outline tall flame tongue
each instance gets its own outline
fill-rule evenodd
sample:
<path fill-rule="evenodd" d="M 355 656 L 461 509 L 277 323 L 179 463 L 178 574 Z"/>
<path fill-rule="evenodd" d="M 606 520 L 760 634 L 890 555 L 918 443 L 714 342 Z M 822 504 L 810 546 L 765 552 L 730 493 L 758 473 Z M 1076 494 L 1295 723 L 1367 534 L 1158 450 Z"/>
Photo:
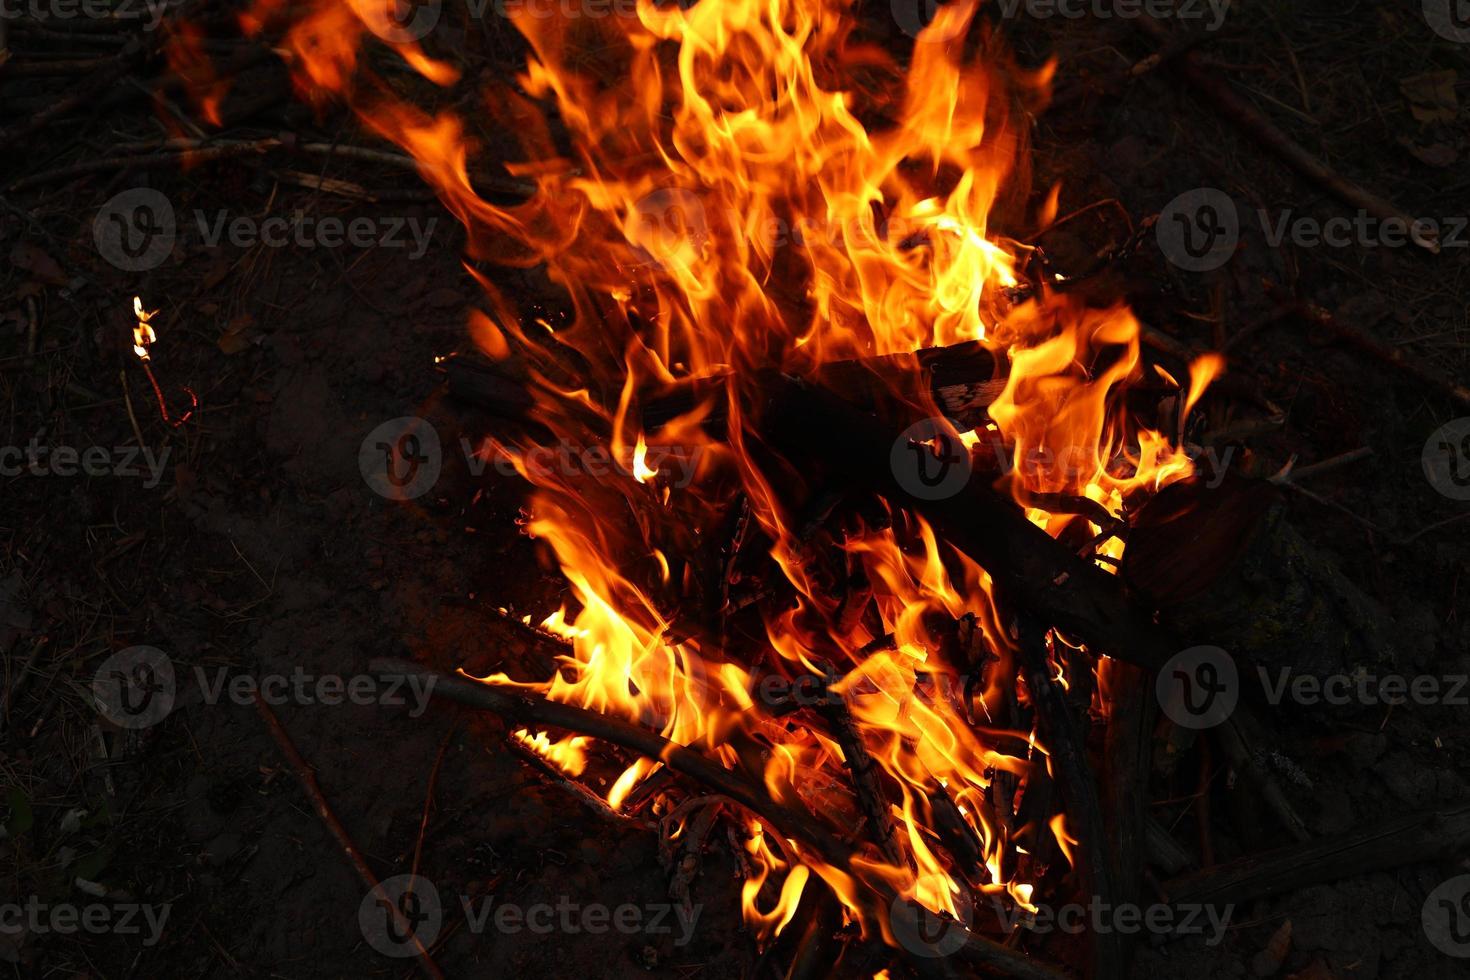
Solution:
<path fill-rule="evenodd" d="M 309 97 L 340 96 L 378 133 L 402 146 L 468 229 L 472 257 L 540 267 L 570 298 L 570 322 L 557 328 L 524 319 L 486 278 L 490 313 L 472 315 L 472 334 L 490 357 L 520 356 L 535 379 L 537 421 L 567 443 L 600 439 L 619 465 L 600 477 L 569 477 L 538 464 L 531 443 L 486 446 L 515 460 L 535 487 L 528 530 L 554 547 L 576 602 L 546 623 L 571 643 L 546 696 L 638 721 L 739 767 L 751 764 L 738 746 L 765 745 L 764 782 L 777 799 L 858 822 L 845 757 L 860 751 L 831 730 L 776 723 L 749 693 L 770 673 L 819 676 L 842 705 L 891 802 L 892 838 L 867 853 L 856 869 L 930 908 L 959 914 L 971 888 L 1003 894 L 1028 908 L 1038 870 L 1014 842 L 1022 838 L 1071 858 L 1076 843 L 1053 813 L 1016 827 L 1010 800 L 1047 762 L 1034 732 L 1014 731 L 1017 665 L 984 571 L 942 545 L 923 521 L 899 512 L 836 536 L 847 574 L 872 586 L 874 615 L 846 616 L 787 507 L 789 473 L 778 480 L 757 455 L 745 413 L 763 369 L 809 375 L 824 363 L 980 340 L 1010 367 L 989 431 L 965 434 L 967 444 L 997 437 L 1015 457 L 1009 489 L 1049 534 L 1103 539 L 1102 515 L 1191 472 L 1190 463 L 1163 434 L 1138 428 L 1121 408 L 1120 388 L 1141 377 L 1137 323 L 1125 309 L 1093 310 L 1063 296 L 1017 288 L 1020 246 L 995 234 L 989 218 L 1000 200 L 1024 200 L 1024 131 L 1012 117 L 1044 100 L 1051 69 L 1031 74 L 963 56 L 976 0 L 941 7 L 904 71 L 883 52 L 851 41 L 853 22 L 843 0 L 704 0 L 687 9 L 640 1 L 636 17 L 512 17 L 531 47 L 520 90 L 490 93 L 487 110 L 521 142 L 525 160 L 509 169 L 536 184 L 532 199 L 512 208 L 486 202 L 473 189 L 466 121 L 449 110 L 432 115 L 397 98 L 357 54 L 358 41 L 375 34 L 432 83 L 450 85 L 457 73 L 382 18 L 373 3 L 323 1 L 286 35 L 300 85 Z M 738 666 L 682 621 L 681 599 L 699 590 L 693 561 L 733 525 L 765 539 L 797 605 L 765 614 L 768 649 Z M 767 940 L 789 922 L 813 873 L 858 911 L 848 878 L 754 824 L 746 828 L 745 918 Z M 639 428 L 645 393 L 688 379 L 711 379 L 701 404 L 655 433 Z M 521 741 L 573 774 L 583 770 L 587 740 L 518 732 Z M 930 625 L 937 620 L 966 624 L 976 656 L 958 666 L 940 657 Z M 979 846 L 977 867 L 958 868 L 935 827 L 956 815 Z M 693 480 L 675 487 L 655 448 L 681 445 Z M 615 806 L 658 765 L 640 760 L 609 791 Z M 241 24 L 257 32 L 280 16 L 279 0 L 264 0 Z M 1093 664 L 1054 636 L 1057 664 Z M 726 422 L 716 439 L 699 422 L 718 410 Z M 956 671 L 985 663 L 984 677 L 967 686 Z M 1099 552 L 1115 561 L 1123 545 L 1114 537 Z"/>

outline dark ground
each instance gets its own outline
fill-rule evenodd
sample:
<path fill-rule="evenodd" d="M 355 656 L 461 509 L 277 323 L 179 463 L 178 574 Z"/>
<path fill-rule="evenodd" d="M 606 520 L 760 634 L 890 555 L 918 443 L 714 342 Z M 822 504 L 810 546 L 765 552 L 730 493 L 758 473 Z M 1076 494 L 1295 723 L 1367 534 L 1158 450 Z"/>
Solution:
<path fill-rule="evenodd" d="M 459 411 L 440 394 L 431 356 L 464 347 L 464 313 L 477 292 L 459 264 L 462 232 L 434 202 L 357 202 L 291 184 L 283 171 L 308 171 L 383 191 L 412 192 L 416 178 L 372 163 L 265 155 L 177 169 L 107 170 L 4 193 L 0 230 L 0 445 L 136 446 L 124 384 L 145 445 L 169 455 L 160 483 L 122 476 L 0 476 L 0 650 L 5 651 L 6 721 L 0 752 L 9 834 L 0 844 L 0 899 L 88 902 L 73 880 L 101 883 L 109 898 L 172 906 L 160 940 L 146 946 L 137 935 L 0 934 L 0 971 L 12 976 L 405 976 L 413 961 L 384 959 L 365 942 L 356 917 L 363 890 L 251 706 L 203 701 L 193 672 L 355 674 L 381 653 L 523 670 L 531 653 L 524 635 L 488 607 L 506 605 L 541 616 L 559 605 L 559 576 L 517 526 L 520 485 L 501 476 L 475 482 L 457 450 Z M 441 890 L 525 903 L 564 894 L 611 903 L 665 900 L 653 833 L 606 823 L 504 750 L 500 725 L 434 705 L 417 718 L 406 707 L 290 704 L 276 710 L 371 866 L 384 879 L 411 870 L 433 759 L 447 740 L 419 868 Z M 1373 457 L 1319 476 L 1288 502 L 1291 524 L 1383 609 L 1402 672 L 1444 675 L 1470 670 L 1470 615 L 1464 615 L 1470 523 L 1449 523 L 1470 505 L 1435 493 L 1419 465 L 1426 438 L 1468 410 L 1290 318 L 1255 332 L 1232 353 L 1234 375 L 1289 411 L 1282 428 L 1250 436 L 1248 466 L 1269 475 L 1297 454 L 1305 465 L 1371 446 Z M 1337 170 L 1421 215 L 1470 215 L 1470 47 L 1436 37 L 1414 1 L 1379 4 L 1246 5 L 1201 47 L 1260 109 Z M 1289 172 L 1161 71 L 1119 81 L 1117 75 L 1153 49 L 1126 21 L 1084 17 L 1007 25 L 1023 55 L 1059 54 L 1059 90 L 1094 79 L 1118 84 L 1073 99 L 1035 126 L 1038 186 L 1064 179 L 1063 213 L 1111 197 L 1137 222 L 1192 187 L 1220 187 L 1242 205 L 1330 217 L 1347 209 Z M 1297 290 L 1449 378 L 1470 379 L 1470 250 L 1272 247 L 1250 218 L 1241 253 L 1223 270 L 1199 275 L 1170 269 L 1150 243 L 1127 285 L 1144 320 L 1187 343 L 1207 348 L 1269 311 L 1262 276 Z M 1244 909 L 1220 948 L 1189 940 L 1137 950 L 1135 977 L 1244 977 L 1274 931 L 1292 921 L 1291 949 L 1277 974 L 1355 979 L 1470 976 L 1470 961 L 1448 958 L 1425 940 L 1419 909 L 1430 890 L 1470 866 L 1414 865 L 1282 896 Z M 1470 718 L 1463 707 L 1272 712 L 1277 748 L 1304 771 L 1287 789 L 1317 835 L 1466 797 Z M 677 947 L 669 936 L 472 935 L 453 908 L 435 957 L 448 976 L 744 976 L 757 956 L 741 926 L 729 854 L 714 851 L 695 888 L 703 909 L 693 943 Z M 164 191 L 177 211 L 437 218 L 429 249 L 417 260 L 398 248 L 211 247 L 186 234 L 156 270 L 119 271 L 93 244 L 94 217 L 113 194 L 144 185 Z M 99 98 L 4 149 L 4 184 L 163 134 L 156 112 L 121 73 Z M 165 650 L 184 681 L 168 719 L 136 733 L 100 721 L 87 695 L 94 673 L 112 653 L 139 644 Z M 357 466 L 362 439 L 384 421 L 412 414 L 433 421 L 445 446 L 445 474 L 416 505 L 393 504 L 370 491 Z M 7 131 L 90 76 L 11 74 L 46 54 L 89 57 L 114 50 L 86 22 L 88 40 L 10 29 L 11 63 L 0 68 Z M 127 352 L 132 295 L 159 309 L 153 363 L 166 390 L 192 385 L 202 405 L 176 430 L 161 422 L 146 380 Z M 278 133 L 370 145 L 341 115 L 314 122 L 282 98 L 232 124 L 235 139 Z M 488 77 L 504 76 L 516 49 L 502 23 L 471 32 L 465 58 Z M 1402 89 L 1404 78 L 1453 69 L 1450 103 L 1416 116 Z M 1214 786 L 1221 860 L 1244 846 L 1227 826 L 1234 788 Z M 901 40 L 882 5 L 866 14 L 876 33 Z M 261 68 L 240 87 L 269 92 L 281 73 Z M 1165 823 L 1193 822 L 1186 805 L 1159 803 Z M 145 81 L 166 69 L 150 61 L 130 74 Z M 1267 824 L 1259 845 L 1283 843 Z"/>

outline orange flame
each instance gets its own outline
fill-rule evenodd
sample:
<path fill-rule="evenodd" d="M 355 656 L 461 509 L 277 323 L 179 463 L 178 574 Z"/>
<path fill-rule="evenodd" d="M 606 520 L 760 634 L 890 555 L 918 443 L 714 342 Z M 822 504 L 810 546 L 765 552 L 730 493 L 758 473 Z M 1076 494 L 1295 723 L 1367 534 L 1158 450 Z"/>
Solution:
<path fill-rule="evenodd" d="M 1055 537 L 1075 528 L 1102 537 L 1101 519 L 1193 471 L 1181 446 L 1130 417 L 1120 395 L 1144 377 L 1139 324 L 1125 307 L 1098 309 L 1044 288 L 1021 289 L 1028 249 L 995 229 L 1026 226 L 1026 112 L 1044 104 L 1053 68 L 1028 73 L 998 61 L 992 44 L 965 55 L 978 0 L 941 5 L 904 70 L 879 48 L 858 42 L 846 0 L 704 0 L 687 7 L 639 0 L 636 16 L 569 19 L 518 8 L 511 18 L 531 49 L 519 86 L 489 93 L 487 112 L 520 142 L 522 161 L 507 168 L 536 185 L 531 199 L 509 207 L 482 199 L 471 180 L 475 123 L 448 108 L 432 113 L 400 99 L 359 54 L 369 36 L 388 46 L 431 84 L 449 86 L 459 72 L 391 21 L 374 0 L 316 0 L 285 36 L 298 87 L 310 100 L 343 99 L 373 132 L 401 146 L 467 230 L 470 256 L 516 267 L 540 266 L 569 299 L 569 322 L 555 326 L 517 309 L 478 269 L 490 312 L 470 315 L 474 342 L 495 360 L 521 359 L 537 395 L 536 420 L 560 439 L 581 444 L 597 432 L 618 460 L 631 453 L 632 471 L 572 474 L 526 465 L 517 447 L 502 447 L 535 488 L 527 530 L 555 551 L 574 601 L 543 624 L 571 644 L 550 682 L 531 685 L 548 697 L 639 722 L 738 767 L 732 736 L 762 746 L 765 784 L 776 799 L 824 814 L 856 814 L 846 755 L 865 751 L 891 804 L 896 862 L 869 848 L 852 871 L 931 909 L 957 915 L 965 889 L 1003 892 L 1028 909 L 1035 884 L 1021 877 L 1002 782 L 1022 782 L 1046 758 L 1030 732 L 1007 729 L 1017 691 L 1015 655 L 986 571 L 944 546 L 924 520 L 895 511 L 884 524 L 833 536 L 848 573 L 872 584 L 871 614 L 845 618 L 775 479 L 756 454 L 742 409 L 761 370 L 808 374 L 828 363 L 979 340 L 1008 368 L 1004 390 L 988 412 L 995 428 L 961 434 L 967 448 L 999 437 L 1014 468 L 1004 482 L 1031 519 Z M 682 562 L 731 519 L 741 498 L 797 604 L 765 613 L 764 672 L 817 679 L 827 704 L 849 717 L 861 745 L 844 747 L 829 729 L 773 723 L 754 697 L 758 670 L 730 662 L 679 606 L 695 585 Z M 853 879 L 785 840 L 773 851 L 757 821 L 746 828 L 745 920 L 767 941 L 789 923 L 814 874 L 863 920 Z M 678 381 L 706 383 L 689 413 L 660 427 L 657 444 L 677 443 L 698 463 L 688 487 L 661 487 L 641 420 L 647 396 Z M 982 853 L 977 867 L 962 868 L 937 834 L 936 805 L 951 805 Z M 586 738 L 515 737 L 571 774 L 584 769 Z M 967 623 L 968 650 L 958 662 L 935 642 L 933 622 Z M 255 34 L 287 15 L 281 0 L 260 0 L 240 21 Z M 615 808 L 658 764 L 638 759 L 607 794 Z M 1185 416 L 1222 364 L 1205 361 L 1192 370 Z M 1048 835 L 1070 863 L 1078 843 L 1057 814 Z M 1111 569 L 1124 546 L 1116 536 L 1098 544 L 1096 558 Z M 1030 223 L 1054 220 L 1059 193 L 1054 187 Z M 717 438 L 702 423 L 721 409 L 725 432 Z M 1057 507 L 1059 497 L 1094 506 Z"/>

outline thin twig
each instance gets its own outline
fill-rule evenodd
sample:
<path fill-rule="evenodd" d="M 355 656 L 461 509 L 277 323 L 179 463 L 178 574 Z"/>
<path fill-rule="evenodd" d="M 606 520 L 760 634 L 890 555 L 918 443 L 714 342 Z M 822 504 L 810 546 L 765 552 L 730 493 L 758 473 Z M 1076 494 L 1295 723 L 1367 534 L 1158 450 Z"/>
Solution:
<path fill-rule="evenodd" d="M 422 851 L 433 803 L 434 793 L 443 760 L 458 726 L 456 721 L 447 730 L 439 748 L 429 775 L 419 831 L 417 836 L 411 870 L 411 876 L 417 877 L 420 868 Z"/>
<path fill-rule="evenodd" d="M 314 772 L 299 752 L 274 712 L 257 694 L 253 696 L 254 705 L 293 771 L 322 822 L 335 839 L 362 881 L 371 892 L 380 888 L 380 883 L 366 862 L 320 790 Z M 412 942 L 422 972 L 433 980 L 443 980 L 443 975 L 396 904 L 391 902 L 387 905 L 394 917 L 396 928 Z"/>
<path fill-rule="evenodd" d="M 1292 312 L 1311 323 L 1327 330 L 1351 346 L 1378 359 L 1421 383 L 1431 386 L 1464 406 L 1470 407 L 1470 388 L 1446 378 L 1419 363 L 1400 349 L 1393 347 L 1374 337 L 1361 328 L 1348 325 L 1321 306 L 1292 298 L 1278 284 L 1268 281 L 1264 285 L 1269 295 L 1281 302 L 1292 301 Z"/>

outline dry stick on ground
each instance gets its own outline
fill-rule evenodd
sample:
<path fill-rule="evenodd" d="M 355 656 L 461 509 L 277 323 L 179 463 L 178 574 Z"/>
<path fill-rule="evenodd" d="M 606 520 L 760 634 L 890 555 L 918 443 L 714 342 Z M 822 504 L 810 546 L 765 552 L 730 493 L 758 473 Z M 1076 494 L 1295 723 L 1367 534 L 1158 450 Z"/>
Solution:
<path fill-rule="evenodd" d="M 272 709 L 256 695 L 253 699 L 255 707 L 298 779 L 304 791 L 323 823 L 336 840 L 360 878 L 372 893 L 380 888 L 379 882 L 321 792 L 312 769 L 301 755 Z M 398 929 L 411 940 L 422 972 L 433 980 L 443 980 L 443 975 L 395 903 L 388 903 Z"/>
<path fill-rule="evenodd" d="M 1336 470 L 1371 457 L 1376 453 L 1372 447 L 1360 447 L 1362 448 L 1302 467 L 1296 467 L 1294 455 L 1290 464 L 1280 473 L 1270 478 L 1270 482 L 1280 484 L 1288 484 L 1310 479 Z"/>
<path fill-rule="evenodd" d="M 1088 903 L 1095 902 L 1097 907 L 1111 907 L 1116 899 L 1111 881 L 1103 814 L 1098 798 L 1096 783 L 1088 766 L 1085 741 L 1061 687 L 1053 677 L 1047 650 L 1047 627 L 1033 616 L 1023 616 L 1020 625 L 1020 649 L 1027 685 L 1037 716 L 1038 727 L 1068 818 L 1068 830 L 1078 839 L 1075 852 L 1080 885 Z M 1124 951 L 1117 930 L 1101 930 L 1090 933 L 1093 956 L 1090 975 L 1101 980 L 1124 975 Z"/>
<path fill-rule="evenodd" d="M 1406 227 L 1417 228 L 1416 220 L 1394 204 L 1336 173 L 1316 158 L 1210 71 L 1204 59 L 1196 51 L 1185 51 L 1169 62 L 1169 67 L 1186 81 L 1224 117 L 1234 123 L 1302 176 L 1319 185 L 1345 203 L 1385 221 L 1403 221 Z M 1164 49 L 1171 49 L 1176 42 L 1176 33 L 1149 15 L 1134 19 L 1140 29 Z M 1410 235 L 1415 244 L 1432 253 L 1439 254 L 1440 244 L 1434 231 Z"/>
<path fill-rule="evenodd" d="M 3 701 L 3 711 L 0 711 L 0 732 L 10 728 L 12 712 L 18 696 L 27 683 L 39 656 L 49 643 L 49 637 L 43 635 L 33 645 L 31 652 L 26 660 L 10 678 L 5 690 Z M 12 661 L 7 657 L 7 667 Z"/>
<path fill-rule="evenodd" d="M 658 761 L 734 801 L 769 824 L 780 836 L 801 842 L 828 865 L 868 887 L 869 913 L 889 917 L 904 904 L 885 884 L 859 877 L 854 868 L 854 852 L 805 812 L 777 802 L 759 785 L 692 749 L 674 743 L 653 732 L 617 718 L 527 694 L 524 690 L 497 686 L 434 671 L 409 661 L 374 657 L 368 669 L 384 677 L 408 676 L 422 678 L 433 695 L 495 714 L 513 723 L 558 728 L 603 740 Z M 968 933 L 964 946 L 956 954 L 968 963 L 995 971 L 999 975 L 1036 980 L 1061 980 L 1069 975 L 979 936 Z"/>
<path fill-rule="evenodd" d="M 97 70 L 85 81 L 78 83 L 71 95 L 60 99 L 11 128 L 0 131 L 0 150 L 46 126 L 55 119 L 89 103 L 110 87 L 115 86 L 119 77 L 132 71 L 156 50 L 156 45 L 162 43 L 165 32 L 157 32 L 147 43 L 137 38 L 131 39 L 117 55 Z"/>
<path fill-rule="evenodd" d="M 1238 711 L 1214 730 L 1219 744 L 1232 767 L 1258 787 L 1266 803 L 1282 825 L 1297 841 L 1306 842 L 1312 839 L 1303 819 L 1297 812 L 1276 781 L 1264 768 L 1252 747 L 1249 733 L 1250 721 L 1241 717 Z"/>
<path fill-rule="evenodd" d="M 1470 388 L 1439 375 L 1396 348 L 1372 336 L 1362 329 L 1348 325 L 1320 306 L 1293 298 L 1278 284 L 1268 281 L 1264 284 L 1268 293 L 1275 301 L 1291 304 L 1291 310 L 1305 320 L 1327 330 L 1351 346 L 1382 361 L 1391 367 L 1420 382 L 1436 389 L 1464 406 L 1470 407 Z"/>
<path fill-rule="evenodd" d="M 457 720 L 450 726 L 445 735 L 438 750 L 428 778 L 420 826 L 416 841 L 410 875 L 417 877 L 420 868 L 422 851 L 432 809 L 435 790 L 440 770 L 451 741 L 458 728 Z"/>
<path fill-rule="evenodd" d="M 1231 904 L 1414 863 L 1463 858 L 1470 854 L 1470 803 L 1464 803 L 1391 819 L 1372 827 L 1304 844 L 1295 844 L 1172 879 L 1162 885 L 1169 901 L 1176 904 Z"/>
<path fill-rule="evenodd" d="M 175 166 L 185 163 L 199 163 L 254 154 L 262 154 L 280 146 L 281 140 L 270 138 L 256 141 L 240 142 L 219 142 L 186 150 L 139 155 L 110 157 L 84 161 L 30 176 L 17 181 L 7 187 L 7 192 L 14 192 L 47 183 L 87 174 L 114 170 L 145 169 Z"/>
<path fill-rule="evenodd" d="M 12 60 L 0 66 L 0 80 L 17 77 L 51 77 L 87 74 L 113 62 L 111 58 L 89 58 L 83 59 L 29 60 L 25 61 Z"/>

